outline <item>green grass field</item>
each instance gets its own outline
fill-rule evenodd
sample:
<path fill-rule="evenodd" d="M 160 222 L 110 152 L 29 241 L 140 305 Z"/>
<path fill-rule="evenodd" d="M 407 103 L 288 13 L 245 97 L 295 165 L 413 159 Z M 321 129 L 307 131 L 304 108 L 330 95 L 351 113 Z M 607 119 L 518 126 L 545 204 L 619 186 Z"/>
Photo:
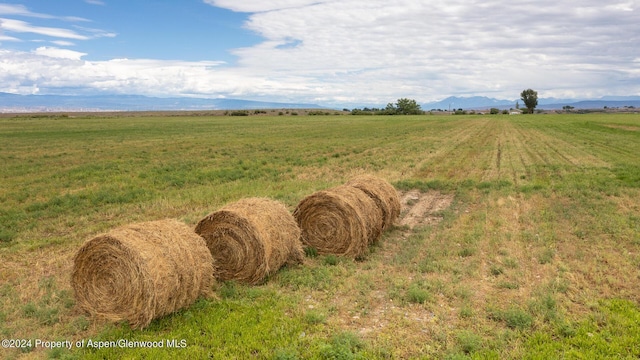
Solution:
<path fill-rule="evenodd" d="M 191 116 L 99 117 L 15 117 L 0 120 L 0 339 L 31 340 L 24 348 L 0 348 L 0 358 L 266 358 L 284 359 L 527 358 L 640 358 L 640 114 L 564 114 L 520 116 L 376 116 L 220 117 Z M 402 193 L 418 191 L 429 196 L 453 199 L 449 205 L 430 215 L 437 220 L 414 226 L 399 225 L 387 232 L 364 262 L 328 256 L 307 257 L 305 265 L 282 269 L 261 286 L 251 287 L 230 282 L 217 285 L 215 300 L 200 300 L 191 307 L 155 321 L 145 330 L 131 330 L 127 325 L 98 322 L 77 311 L 69 280 L 73 256 L 84 240 L 122 224 L 171 217 L 192 225 L 222 205 L 245 197 L 264 196 L 282 201 L 292 210 L 305 195 L 340 184 L 362 172 L 386 178 Z M 82 348 L 48 349 L 34 345 L 36 340 L 84 342 Z M 163 348 L 130 347 L 133 341 L 162 343 Z M 125 346 L 96 349 L 112 341 Z"/>

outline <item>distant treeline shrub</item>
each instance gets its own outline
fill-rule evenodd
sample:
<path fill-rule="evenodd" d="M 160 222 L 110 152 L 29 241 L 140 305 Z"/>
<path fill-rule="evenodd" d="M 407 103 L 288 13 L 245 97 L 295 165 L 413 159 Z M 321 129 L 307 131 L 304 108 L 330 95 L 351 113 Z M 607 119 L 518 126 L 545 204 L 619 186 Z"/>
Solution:
<path fill-rule="evenodd" d="M 351 111 L 351 115 L 421 115 L 426 113 L 424 111 L 418 110 L 406 113 L 400 113 L 397 109 L 393 108 L 385 108 L 385 109 L 365 107 L 361 109 L 359 108 L 355 108 Z"/>
<path fill-rule="evenodd" d="M 313 116 L 319 116 L 326 115 L 324 116 L 331 115 L 331 112 L 325 111 L 310 111 L 308 114 L 308 115 Z"/>
<path fill-rule="evenodd" d="M 421 110 L 421 106 L 413 99 L 402 98 L 398 99 L 396 103 L 388 103 L 384 109 L 372 108 L 370 109 L 366 107 L 362 109 L 356 109 L 358 108 L 352 110 L 352 115 L 421 115 L 425 113 L 425 112 Z"/>

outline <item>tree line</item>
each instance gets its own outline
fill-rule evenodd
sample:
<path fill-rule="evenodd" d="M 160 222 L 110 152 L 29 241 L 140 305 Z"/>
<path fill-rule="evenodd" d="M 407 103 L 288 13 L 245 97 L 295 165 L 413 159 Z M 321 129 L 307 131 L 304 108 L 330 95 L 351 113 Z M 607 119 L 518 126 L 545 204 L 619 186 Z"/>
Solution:
<path fill-rule="evenodd" d="M 376 108 L 371 108 L 365 107 L 361 109 L 359 108 L 354 108 L 351 112 L 352 115 L 420 115 L 425 113 L 421 110 L 421 106 L 415 100 L 406 98 L 398 99 L 396 103 L 388 103 L 384 109 Z"/>
<path fill-rule="evenodd" d="M 421 108 L 421 106 L 413 99 L 401 98 L 395 103 L 388 103 L 384 109 L 378 108 L 371 108 L 365 107 L 361 109 L 359 108 L 355 108 L 351 110 L 343 109 L 346 111 L 350 111 L 352 115 L 420 115 L 426 113 Z M 533 114 L 535 109 L 538 104 L 538 92 L 531 89 L 526 89 L 521 92 L 521 99 L 524 103 L 527 109 L 527 112 Z M 491 114 L 497 114 L 499 109 L 492 108 L 491 110 Z M 464 110 L 460 109 L 458 110 L 461 112 Z M 457 110 L 455 114 L 459 114 Z"/>

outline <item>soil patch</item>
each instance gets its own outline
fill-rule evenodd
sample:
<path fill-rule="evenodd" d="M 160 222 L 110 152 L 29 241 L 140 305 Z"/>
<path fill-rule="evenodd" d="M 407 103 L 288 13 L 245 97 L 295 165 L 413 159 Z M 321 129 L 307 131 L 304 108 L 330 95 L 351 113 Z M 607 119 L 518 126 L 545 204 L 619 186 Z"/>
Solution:
<path fill-rule="evenodd" d="M 399 222 L 400 226 L 407 226 L 412 229 L 417 226 L 432 225 L 442 221 L 442 216 L 441 212 L 449 208 L 455 195 L 447 194 L 442 194 L 436 191 L 431 191 L 423 193 L 417 190 L 411 190 L 401 195 L 402 210 Z"/>

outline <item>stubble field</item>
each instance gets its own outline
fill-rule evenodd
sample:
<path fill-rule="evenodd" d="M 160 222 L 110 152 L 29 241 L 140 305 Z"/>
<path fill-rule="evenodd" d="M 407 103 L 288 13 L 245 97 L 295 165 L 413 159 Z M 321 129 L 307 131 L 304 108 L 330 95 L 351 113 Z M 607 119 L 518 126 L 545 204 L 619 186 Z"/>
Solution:
<path fill-rule="evenodd" d="M 1 358 L 277 358 L 281 359 L 312 358 L 636 358 L 640 356 L 640 122 L 639 114 L 567 114 L 519 116 L 271 116 L 17 117 L 0 119 L 0 338 L 31 340 L 31 347 L 0 349 Z M 84 240 L 123 224 L 174 217 L 192 226 L 204 216 L 226 204 L 253 195 L 281 200 L 291 210 L 308 194 L 340 184 L 362 172 L 385 178 L 398 189 L 404 208 L 399 220 L 363 262 L 328 256 L 307 256 L 304 265 L 284 268 L 258 287 L 223 282 L 216 285 L 217 300 L 201 300 L 189 308 L 155 321 L 145 330 L 131 330 L 127 325 L 97 322 L 78 311 L 69 282 L 73 256 Z M 101 349 L 86 344 L 121 340 L 157 342 L 162 348 L 121 347 Z M 84 341 L 83 346 L 67 350 L 34 346 L 36 341 Z"/>

